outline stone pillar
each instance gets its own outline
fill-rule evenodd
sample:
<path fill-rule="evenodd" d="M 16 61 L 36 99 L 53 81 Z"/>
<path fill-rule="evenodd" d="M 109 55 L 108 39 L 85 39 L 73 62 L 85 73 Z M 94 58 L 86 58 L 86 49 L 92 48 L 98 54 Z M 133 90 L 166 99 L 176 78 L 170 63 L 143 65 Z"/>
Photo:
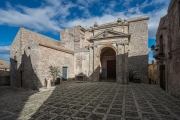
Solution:
<path fill-rule="evenodd" d="M 93 63 L 94 55 L 93 50 L 94 52 L 93 48 L 94 50 L 93 46 L 90 46 L 89 50 L 90 48 L 89 53 L 90 51 L 89 56 L 89 80 L 92 81 L 93 79 L 93 70 L 94 68 Z"/>
<path fill-rule="evenodd" d="M 123 71 L 122 66 L 123 68 L 122 61 L 122 56 L 123 58 L 122 52 L 123 48 L 122 44 L 117 44 L 117 48 L 118 52 L 116 56 L 116 75 L 117 83 L 123 84 L 122 83 L 122 74 L 123 72 L 122 69 Z"/>
<path fill-rule="evenodd" d="M 125 48 L 124 47 L 125 51 L 124 49 L 124 56 L 125 58 L 124 61 L 125 59 L 124 64 L 124 84 L 128 84 L 129 82 L 129 76 L 128 63 L 128 52 L 129 46 L 127 42 L 124 46 Z"/>
<path fill-rule="evenodd" d="M 99 57 L 101 56 L 97 56 L 98 48 L 97 46 L 94 46 L 94 66 L 93 77 L 93 81 L 98 82 L 99 80 L 100 66 L 100 58 Z"/>

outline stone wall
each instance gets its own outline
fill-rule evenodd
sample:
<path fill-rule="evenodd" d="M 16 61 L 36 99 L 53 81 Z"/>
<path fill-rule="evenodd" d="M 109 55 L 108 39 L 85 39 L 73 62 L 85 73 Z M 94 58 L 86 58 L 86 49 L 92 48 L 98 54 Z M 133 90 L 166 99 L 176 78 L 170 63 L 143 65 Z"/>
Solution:
<path fill-rule="evenodd" d="M 142 75 L 142 82 L 144 83 L 148 83 L 148 77 L 147 79 L 148 69 L 148 19 L 147 17 L 146 20 L 134 21 L 130 22 L 129 25 L 129 32 L 131 35 L 129 45 L 129 50 L 128 54 L 129 60 L 128 64 L 129 68 L 129 71 L 135 70 L 140 72 L 140 75 Z"/>
<path fill-rule="evenodd" d="M 10 71 L 8 71 L 0 70 L 0 86 L 9 86 L 10 84 Z"/>
<path fill-rule="evenodd" d="M 165 78 L 166 86 L 165 90 L 171 94 L 172 95 L 180 99 L 180 92 L 179 94 L 180 88 L 180 80 L 179 82 L 180 74 L 180 33 L 179 29 L 180 25 L 180 11 L 179 9 L 180 5 L 178 1 L 179 0 L 171 0 L 171 2 L 168 9 L 168 14 L 162 18 L 161 19 L 157 33 L 156 37 L 157 39 L 157 44 L 161 43 L 160 42 L 160 37 L 162 34 L 163 38 L 163 43 L 164 55 L 165 55 L 163 59 L 158 60 L 158 67 L 161 65 L 165 65 Z M 158 74 L 159 78 L 160 77 L 159 75 L 161 74 Z M 159 71 L 159 68 L 158 69 Z"/>
<path fill-rule="evenodd" d="M 162 60 L 161 62 L 157 59 L 157 65 L 158 75 L 157 73 L 158 77 L 158 85 L 159 85 L 163 82 L 159 82 L 161 81 L 160 74 L 160 65 L 165 65 L 165 77 L 164 81 L 165 85 L 165 91 L 168 91 L 168 78 L 170 77 L 169 74 L 168 66 L 169 68 L 168 57 L 169 57 L 168 53 L 170 48 L 170 44 L 168 42 L 168 31 L 164 29 L 165 30 L 158 30 L 163 28 L 166 26 L 168 26 L 168 17 L 167 15 L 163 17 L 162 17 L 160 21 L 158 29 L 156 36 L 156 49 L 159 49 L 159 50 L 155 52 L 155 55 L 160 53 L 160 48 L 161 47 L 163 47 L 164 59 L 167 59 L 167 62 L 166 60 Z M 160 46 L 160 37 L 162 37 L 163 41 L 161 42 L 163 42 L 163 46 Z"/>
<path fill-rule="evenodd" d="M 24 54 L 22 56 L 22 61 L 20 70 L 22 71 L 22 86 L 23 88 L 38 89 L 40 87 L 42 87 L 42 83 L 40 81 L 42 80 L 38 77 L 40 76 L 39 71 L 39 69 L 40 65 L 39 67 L 40 57 L 39 59 L 40 53 L 40 48 L 39 46 L 35 41 L 31 40 L 29 40 L 24 49 Z"/>
<path fill-rule="evenodd" d="M 93 33 L 89 31 L 85 31 L 85 36 L 84 43 L 84 47 L 88 47 L 90 44 L 90 42 L 86 39 L 88 39 L 93 36 Z"/>
<path fill-rule="evenodd" d="M 17 87 L 21 87 L 18 85 L 20 85 L 19 81 L 20 77 L 20 73 L 19 69 L 21 62 L 22 57 L 21 50 L 21 39 L 20 41 L 21 37 L 21 30 L 19 30 L 15 38 L 14 39 L 13 43 L 11 44 L 10 51 L 10 66 L 11 70 L 10 74 L 11 78 L 10 76 L 10 82 L 11 86 Z"/>
<path fill-rule="evenodd" d="M 170 50 L 172 57 L 173 58 L 168 61 L 170 70 L 169 71 L 169 85 L 168 83 L 169 93 L 170 93 L 180 99 L 180 92 L 179 94 L 180 88 L 180 79 L 179 81 L 180 75 L 180 28 L 180 9 L 179 11 L 180 3 L 177 1 L 179 0 L 172 0 L 168 11 L 169 25 L 168 31 L 169 35 L 169 39 L 168 42 L 170 45 Z"/>
<path fill-rule="evenodd" d="M 80 26 L 75 26 L 73 27 L 74 33 L 74 50 L 79 49 L 80 49 Z"/>
<path fill-rule="evenodd" d="M 157 64 L 155 63 L 153 64 L 149 64 L 148 67 L 148 74 L 149 84 L 158 84 L 159 79 L 158 81 L 157 70 Z"/>
<path fill-rule="evenodd" d="M 68 53 L 60 51 L 50 48 L 44 47 L 45 46 L 40 46 L 39 56 L 39 60 L 38 64 L 39 66 L 38 72 L 39 70 L 39 75 L 38 79 L 39 78 L 42 85 L 44 86 L 44 82 L 45 78 L 46 80 L 50 80 L 52 79 L 52 75 L 51 77 L 49 70 L 49 66 L 58 67 L 59 67 L 60 73 L 61 78 L 62 76 L 62 67 L 68 67 L 68 78 L 69 80 L 74 79 L 74 58 L 73 54 Z"/>
<path fill-rule="evenodd" d="M 80 49 L 77 51 L 75 51 L 74 56 L 74 71 L 75 75 L 80 75 L 78 74 L 82 73 L 86 76 L 89 77 L 89 61 L 90 63 L 89 58 L 89 50 L 85 49 Z"/>
<path fill-rule="evenodd" d="M 61 30 L 60 33 L 61 40 L 60 43 L 64 45 L 63 46 L 72 50 L 74 50 L 74 37 L 73 30 L 72 30 L 68 28 L 64 29 L 66 30 Z"/>
<path fill-rule="evenodd" d="M 33 40 L 38 44 L 42 43 L 43 44 L 54 45 L 58 46 L 56 45 L 60 45 L 60 41 L 56 40 L 51 38 L 37 33 L 23 28 L 20 29 L 21 33 L 21 40 L 22 44 L 21 49 L 23 52 L 24 48 L 28 42 L 29 40 Z"/>
<path fill-rule="evenodd" d="M 21 28 L 17 34 L 11 46 L 10 54 L 11 58 L 11 86 L 18 87 L 28 88 L 32 89 L 36 89 L 40 87 L 44 86 L 44 80 L 46 79 L 50 79 L 50 74 L 48 74 L 50 65 L 56 65 L 60 67 L 60 71 L 62 71 L 62 66 L 66 66 L 68 67 L 69 79 L 74 77 L 74 64 L 73 51 L 67 48 L 62 47 L 60 42 L 50 38 L 31 31 L 23 28 Z M 46 74 L 43 73 L 45 72 Z"/>

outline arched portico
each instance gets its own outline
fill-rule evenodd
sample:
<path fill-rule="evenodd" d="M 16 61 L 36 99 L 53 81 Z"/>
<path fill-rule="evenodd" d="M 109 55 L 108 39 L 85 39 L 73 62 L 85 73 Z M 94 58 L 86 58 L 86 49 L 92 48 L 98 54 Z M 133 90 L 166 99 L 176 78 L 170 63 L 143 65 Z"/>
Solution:
<path fill-rule="evenodd" d="M 99 75 L 100 73 L 99 77 L 100 75 L 100 81 L 108 81 L 115 82 L 116 80 L 116 51 L 111 47 L 103 47 L 101 50 L 99 57 L 100 59 L 99 58 L 100 62 L 99 61 L 100 65 L 100 70 Z"/>
<path fill-rule="evenodd" d="M 114 50 L 116 55 L 118 54 L 118 52 L 116 48 L 114 46 L 110 45 L 105 45 L 101 47 L 100 47 L 96 55 L 98 56 L 96 57 L 100 57 L 100 56 L 103 51 L 102 50 L 106 48 L 110 48 Z"/>

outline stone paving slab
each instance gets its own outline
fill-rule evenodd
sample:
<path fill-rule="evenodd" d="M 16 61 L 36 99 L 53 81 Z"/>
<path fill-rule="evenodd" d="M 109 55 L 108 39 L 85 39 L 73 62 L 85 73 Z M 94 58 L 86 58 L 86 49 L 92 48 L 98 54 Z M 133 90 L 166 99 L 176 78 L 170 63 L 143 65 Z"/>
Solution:
<path fill-rule="evenodd" d="M 72 83 L 64 83 L 60 85 L 50 89 L 42 89 L 39 91 L 21 89 L 17 88 L 7 87 L 0 87 L 0 120 L 63 120 L 180 120 L 180 101 L 169 95 L 156 85 L 140 84 L 121 85 L 114 83 L 107 83 L 103 82 L 95 83 Z"/>

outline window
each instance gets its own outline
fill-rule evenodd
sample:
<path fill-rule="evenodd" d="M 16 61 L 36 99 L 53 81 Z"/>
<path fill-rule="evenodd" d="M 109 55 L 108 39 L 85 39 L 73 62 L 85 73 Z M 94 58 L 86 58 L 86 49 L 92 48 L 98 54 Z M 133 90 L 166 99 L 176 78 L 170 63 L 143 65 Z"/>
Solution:
<path fill-rule="evenodd" d="M 163 54 L 163 36 L 161 34 L 160 39 L 160 54 Z"/>

